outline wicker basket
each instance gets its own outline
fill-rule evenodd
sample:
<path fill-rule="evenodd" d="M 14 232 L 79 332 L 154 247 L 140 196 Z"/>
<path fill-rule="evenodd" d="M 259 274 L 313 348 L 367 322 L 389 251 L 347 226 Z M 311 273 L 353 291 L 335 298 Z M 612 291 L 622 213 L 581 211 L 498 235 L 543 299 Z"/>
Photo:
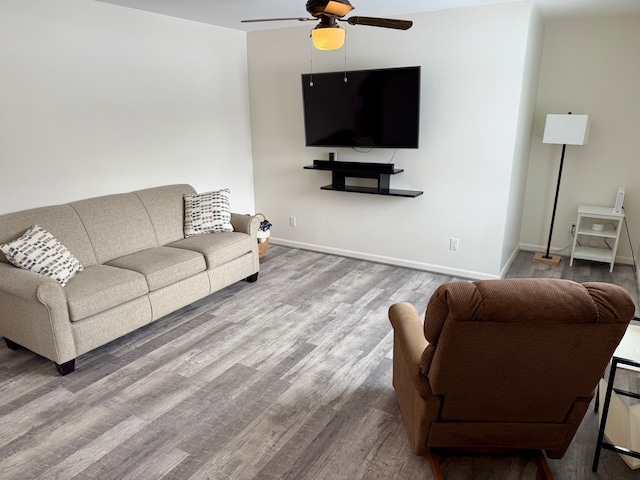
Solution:
<path fill-rule="evenodd" d="M 269 241 L 268 237 L 263 243 L 258 243 L 258 249 L 259 257 L 260 259 L 264 257 L 266 254 L 268 246 L 268 239 Z"/>
<path fill-rule="evenodd" d="M 263 258 L 266 254 L 268 248 L 269 238 L 266 238 L 264 242 L 262 243 L 258 242 L 258 247 L 259 259 Z M 262 217 L 262 221 L 266 220 L 266 216 L 261 213 L 257 213 L 254 215 Z"/>

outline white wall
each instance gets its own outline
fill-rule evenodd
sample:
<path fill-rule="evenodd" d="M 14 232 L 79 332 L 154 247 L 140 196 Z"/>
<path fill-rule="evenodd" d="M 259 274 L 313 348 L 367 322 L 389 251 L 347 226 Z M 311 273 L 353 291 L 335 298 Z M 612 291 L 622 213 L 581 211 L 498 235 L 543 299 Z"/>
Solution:
<path fill-rule="evenodd" d="M 531 143 L 531 133 L 539 83 L 539 78 L 544 38 L 544 23 L 539 13 L 534 9 L 531 13 L 530 20 L 520 103 L 519 117 L 509 195 L 507 203 L 507 216 L 504 242 L 502 247 L 501 276 L 505 276 L 519 250 L 521 229 Z"/>
<path fill-rule="evenodd" d="M 510 4 L 411 15 L 415 27 L 405 32 L 347 25 L 347 69 L 422 65 L 421 134 L 419 150 L 398 150 L 392 162 L 406 171 L 391 178 L 393 188 L 425 191 L 423 196 L 412 199 L 323 191 L 319 187 L 330 182 L 330 173 L 302 170 L 315 159 L 327 159 L 328 149 L 304 147 L 300 74 L 309 72 L 311 52 L 315 72 L 344 69 L 344 51 L 312 52 L 308 26 L 248 33 L 248 48 L 256 209 L 271 219 L 273 242 L 477 278 L 496 278 L 504 265 L 503 244 L 506 238 L 507 216 L 519 231 L 518 214 L 508 214 L 508 202 L 517 192 L 512 191 L 512 175 L 531 15 L 529 1 Z M 339 160 L 386 162 L 393 156 L 393 150 L 377 150 L 363 155 L 348 149 L 338 149 Z M 449 237 L 460 238 L 460 251 L 449 251 Z M 296 216 L 298 227 L 288 227 L 288 216 Z"/>
<path fill-rule="evenodd" d="M 245 33 L 88 0 L 2 0 L 0 9 L 0 213 L 171 183 L 189 182 L 200 191 L 228 187 L 232 190 L 231 205 L 234 211 L 252 212 L 254 208 Z"/>
<path fill-rule="evenodd" d="M 613 206 L 618 186 L 626 186 L 625 208 L 634 250 L 640 246 L 640 54 L 640 16 L 627 16 L 584 19 L 553 20 L 547 21 L 539 91 L 533 131 L 521 240 L 523 248 L 540 250 L 546 248 L 562 146 L 541 144 L 547 113 L 584 113 L 592 115 L 592 125 L 589 143 L 583 146 L 567 146 L 551 250 L 560 250 L 571 245 L 572 239 L 569 233 L 569 224 L 576 221 L 578 204 Z M 616 260 L 631 263 L 631 253 L 626 233 L 623 231 Z"/>

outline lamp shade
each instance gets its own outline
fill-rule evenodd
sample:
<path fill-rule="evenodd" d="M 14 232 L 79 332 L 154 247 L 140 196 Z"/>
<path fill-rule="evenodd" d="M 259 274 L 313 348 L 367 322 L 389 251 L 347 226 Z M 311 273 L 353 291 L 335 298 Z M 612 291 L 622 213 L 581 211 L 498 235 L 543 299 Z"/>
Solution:
<path fill-rule="evenodd" d="M 590 130 L 590 122 L 589 115 L 559 114 L 548 114 L 546 120 L 545 128 L 543 138 L 543 143 L 552 144 L 583 145 L 587 143 Z"/>
<path fill-rule="evenodd" d="M 344 44 L 346 31 L 337 26 L 333 27 L 324 27 L 320 25 L 311 31 L 313 45 L 320 50 L 333 50 L 341 48 Z"/>

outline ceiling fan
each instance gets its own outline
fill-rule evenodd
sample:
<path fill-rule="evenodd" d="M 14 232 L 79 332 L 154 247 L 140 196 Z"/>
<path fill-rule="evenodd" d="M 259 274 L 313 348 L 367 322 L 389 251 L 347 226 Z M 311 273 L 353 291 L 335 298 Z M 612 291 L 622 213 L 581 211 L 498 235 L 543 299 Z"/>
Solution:
<path fill-rule="evenodd" d="M 321 50 L 333 50 L 343 47 L 346 32 L 338 25 L 337 21 L 346 22 L 351 25 L 365 25 L 403 30 L 407 30 L 413 25 L 413 21 L 373 17 L 353 16 L 347 19 L 342 18 L 354 9 L 349 0 L 307 0 L 306 9 L 313 18 L 297 17 L 241 20 L 243 23 L 290 20 L 305 21 L 320 21 L 312 31 L 311 35 L 314 46 Z"/>

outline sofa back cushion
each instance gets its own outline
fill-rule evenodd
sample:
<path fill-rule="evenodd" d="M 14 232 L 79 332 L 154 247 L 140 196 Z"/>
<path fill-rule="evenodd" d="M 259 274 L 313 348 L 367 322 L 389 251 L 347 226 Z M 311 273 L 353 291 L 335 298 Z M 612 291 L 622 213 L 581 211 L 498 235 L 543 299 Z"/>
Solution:
<path fill-rule="evenodd" d="M 32 225 L 38 225 L 48 231 L 78 259 L 85 267 L 95 265 L 97 261 L 91 242 L 80 218 L 74 209 L 68 205 L 56 205 L 27 210 L 8 214 L 0 215 L 0 245 L 17 239 L 27 231 Z M 5 256 L 0 253 L 0 262 L 9 263 Z"/>
<path fill-rule="evenodd" d="M 71 207 L 77 212 L 87 232 L 99 264 L 103 264 L 113 259 L 149 248 L 158 246 L 158 244 L 152 223 L 145 207 L 138 196 L 133 193 L 125 193 L 92 198 L 70 203 Z"/>
<path fill-rule="evenodd" d="M 195 193 L 194 188 L 186 184 L 176 184 L 146 189 L 133 192 L 140 200 L 143 204 L 149 216 L 155 231 L 157 240 L 159 246 L 163 246 L 184 238 L 184 205 L 183 194 L 187 193 L 190 194 Z"/>

